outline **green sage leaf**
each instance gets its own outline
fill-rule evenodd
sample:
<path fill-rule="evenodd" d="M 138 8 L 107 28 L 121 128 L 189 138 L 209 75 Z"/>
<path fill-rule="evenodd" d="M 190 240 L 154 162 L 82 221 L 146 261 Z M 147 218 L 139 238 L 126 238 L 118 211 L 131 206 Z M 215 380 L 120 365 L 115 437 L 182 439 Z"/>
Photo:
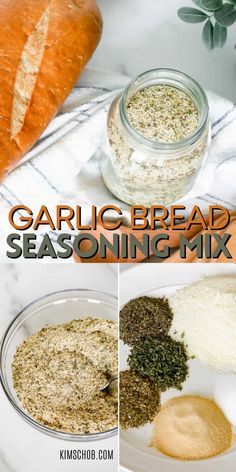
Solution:
<path fill-rule="evenodd" d="M 201 0 L 201 6 L 207 10 L 211 11 L 215 11 L 219 9 L 223 6 L 223 0 Z"/>
<path fill-rule="evenodd" d="M 217 48 L 221 48 L 225 45 L 227 38 L 227 28 L 222 26 L 218 23 L 216 22 L 214 29 L 213 35 L 214 45 Z"/>
<path fill-rule="evenodd" d="M 203 30 L 202 35 L 203 40 L 207 48 L 211 50 L 212 49 L 214 48 L 213 33 L 213 26 L 211 20 L 209 19 L 204 26 Z"/>
<path fill-rule="evenodd" d="M 188 7 L 183 7 L 178 10 L 178 16 L 184 21 L 188 23 L 199 23 L 205 21 L 208 17 L 208 15 L 201 11 L 194 8 Z"/>
<path fill-rule="evenodd" d="M 236 20 L 236 9 L 235 9 L 233 4 L 227 3 L 225 4 L 224 4 L 222 8 L 216 11 L 215 10 L 214 16 L 217 22 L 222 26 L 223 26 L 227 27 L 232 25 Z"/>
<path fill-rule="evenodd" d="M 226 0 L 229 1 L 227 2 L 231 4 L 236 5 L 236 0 Z"/>

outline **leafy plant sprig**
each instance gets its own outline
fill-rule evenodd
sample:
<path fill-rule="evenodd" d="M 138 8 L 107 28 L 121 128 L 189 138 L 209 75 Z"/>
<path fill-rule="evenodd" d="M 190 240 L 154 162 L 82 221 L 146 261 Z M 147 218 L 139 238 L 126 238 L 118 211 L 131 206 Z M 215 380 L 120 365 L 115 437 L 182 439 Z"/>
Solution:
<path fill-rule="evenodd" d="M 215 48 L 223 48 L 227 39 L 228 28 L 236 22 L 236 0 L 228 0 L 225 2 L 222 0 L 192 0 L 194 4 L 201 8 L 183 7 L 178 10 L 178 16 L 184 21 L 188 23 L 204 23 L 202 34 L 202 38 L 207 48 L 211 50 Z"/>

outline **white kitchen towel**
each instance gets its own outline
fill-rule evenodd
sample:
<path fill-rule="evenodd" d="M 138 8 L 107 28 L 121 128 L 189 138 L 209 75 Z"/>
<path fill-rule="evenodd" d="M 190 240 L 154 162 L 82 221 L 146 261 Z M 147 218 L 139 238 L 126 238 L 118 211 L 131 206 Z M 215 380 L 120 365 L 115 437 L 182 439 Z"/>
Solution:
<path fill-rule="evenodd" d="M 14 171 L 8 176 L 0 187 L 0 260 L 6 260 L 6 236 L 13 230 L 8 223 L 8 211 L 13 205 L 25 204 L 35 212 L 44 204 L 55 214 L 55 208 L 57 204 L 79 205 L 83 206 L 83 223 L 88 222 L 90 217 L 90 208 L 92 204 L 99 207 L 105 204 L 115 204 L 122 208 L 126 216 L 129 207 L 116 199 L 106 188 L 103 182 L 100 171 L 101 147 L 106 129 L 107 110 L 112 100 L 129 82 L 129 77 L 116 75 L 93 69 L 87 69 L 58 114 L 52 121 L 32 150 L 25 156 Z M 211 119 L 212 137 L 210 152 L 196 184 L 190 193 L 181 202 L 190 210 L 193 204 L 199 205 L 204 210 L 210 204 L 219 204 L 231 209 L 236 209 L 236 106 L 228 100 L 218 96 L 212 92 L 208 92 Z M 43 227 L 38 233 L 45 234 Z M 50 236 L 55 240 L 56 232 Z"/>

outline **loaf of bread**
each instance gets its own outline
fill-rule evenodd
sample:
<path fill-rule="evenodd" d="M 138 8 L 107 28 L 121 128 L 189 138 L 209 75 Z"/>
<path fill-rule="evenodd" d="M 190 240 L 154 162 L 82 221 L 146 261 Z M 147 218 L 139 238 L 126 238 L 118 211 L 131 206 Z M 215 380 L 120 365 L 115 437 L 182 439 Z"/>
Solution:
<path fill-rule="evenodd" d="M 35 143 L 71 91 L 85 65 L 91 56 L 97 45 L 100 38 L 102 27 L 102 20 L 98 9 L 95 0 L 1 0 L 0 32 L 0 181 L 14 167 L 16 163 Z"/>

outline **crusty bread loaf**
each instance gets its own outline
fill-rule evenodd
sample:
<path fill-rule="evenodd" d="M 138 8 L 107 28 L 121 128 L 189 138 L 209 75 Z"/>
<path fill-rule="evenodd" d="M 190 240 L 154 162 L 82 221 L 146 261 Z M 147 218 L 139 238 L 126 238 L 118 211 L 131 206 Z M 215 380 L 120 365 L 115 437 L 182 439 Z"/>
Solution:
<path fill-rule="evenodd" d="M 101 16 L 94 0 L 1 0 L 0 29 L 0 180 L 13 168 L 16 163 L 35 143 L 72 89 L 85 65 L 91 56 L 99 41 L 102 28 Z"/>

